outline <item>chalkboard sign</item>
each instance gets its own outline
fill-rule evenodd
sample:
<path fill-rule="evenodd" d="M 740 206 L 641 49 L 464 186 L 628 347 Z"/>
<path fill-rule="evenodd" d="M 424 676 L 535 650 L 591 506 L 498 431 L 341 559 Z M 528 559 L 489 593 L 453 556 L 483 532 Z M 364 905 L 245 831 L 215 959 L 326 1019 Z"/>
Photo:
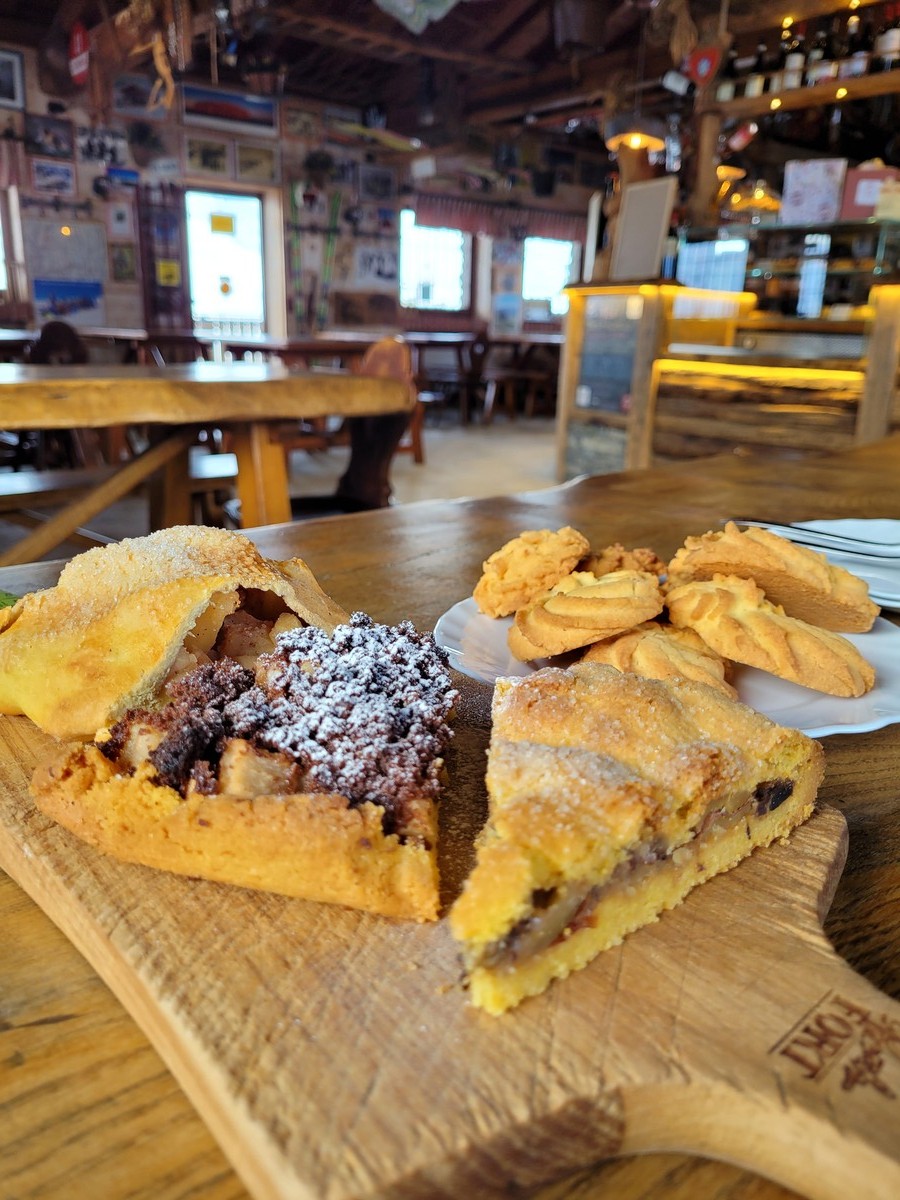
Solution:
<path fill-rule="evenodd" d="M 650 282 L 659 279 L 664 242 L 668 234 L 677 188 L 677 176 L 666 176 L 659 179 L 633 183 L 623 188 L 621 206 L 617 220 L 610 269 L 610 281 Z"/>

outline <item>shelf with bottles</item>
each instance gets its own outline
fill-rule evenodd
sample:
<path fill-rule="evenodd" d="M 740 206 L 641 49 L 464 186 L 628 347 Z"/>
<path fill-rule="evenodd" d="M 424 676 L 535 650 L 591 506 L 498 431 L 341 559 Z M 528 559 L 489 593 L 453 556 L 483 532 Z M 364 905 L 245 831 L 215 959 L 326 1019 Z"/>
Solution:
<path fill-rule="evenodd" d="M 804 24 L 794 25 L 791 18 L 786 18 L 780 31 L 769 31 L 768 40 L 777 35 L 779 44 L 771 53 L 764 34 L 754 53 L 740 58 L 733 47 L 719 78 L 697 98 L 697 112 L 717 112 L 724 118 L 747 118 L 782 109 L 790 111 L 829 104 L 872 98 L 900 92 L 900 3 L 892 2 L 852 12 L 823 17 L 814 32 Z"/>

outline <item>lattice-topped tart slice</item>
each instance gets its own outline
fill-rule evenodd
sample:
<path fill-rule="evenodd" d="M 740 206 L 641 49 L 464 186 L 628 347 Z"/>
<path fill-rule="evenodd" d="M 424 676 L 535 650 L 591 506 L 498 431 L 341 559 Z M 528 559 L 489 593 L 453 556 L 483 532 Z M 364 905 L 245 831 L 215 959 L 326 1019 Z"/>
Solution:
<path fill-rule="evenodd" d="M 595 955 L 680 902 L 694 886 L 738 863 L 754 849 L 784 836 L 811 814 L 823 770 L 822 746 L 799 732 L 781 727 L 711 686 L 686 680 L 652 681 L 603 664 L 579 663 L 567 669 L 548 668 L 521 679 L 497 680 L 487 774 L 489 817 L 479 843 L 476 865 L 450 915 L 451 930 L 461 945 L 473 1004 L 498 1014 L 588 963 Z"/>

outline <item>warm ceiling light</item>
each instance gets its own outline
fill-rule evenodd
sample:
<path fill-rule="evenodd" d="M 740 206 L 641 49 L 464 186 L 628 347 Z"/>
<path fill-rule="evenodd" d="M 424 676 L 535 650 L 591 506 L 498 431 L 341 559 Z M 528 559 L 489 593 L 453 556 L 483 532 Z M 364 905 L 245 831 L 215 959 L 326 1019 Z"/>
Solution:
<path fill-rule="evenodd" d="M 861 0 L 849 0 L 849 4 L 848 6 L 851 11 L 854 11 L 860 6 Z"/>
<path fill-rule="evenodd" d="M 837 89 L 835 98 L 839 100 L 845 98 L 848 94 L 847 88 L 842 86 Z"/>
<path fill-rule="evenodd" d="M 792 26 L 793 22 L 793 17 L 789 16 L 782 19 L 782 29 L 788 29 Z M 851 8 L 853 5 L 852 0 L 851 1 Z M 859 0 L 857 0 L 858 4 Z"/>
<path fill-rule="evenodd" d="M 770 110 L 776 110 L 781 107 L 782 103 L 782 99 L 775 97 L 770 102 Z"/>
<path fill-rule="evenodd" d="M 665 128 L 660 120 L 635 113 L 614 115 L 605 123 L 604 132 L 605 146 L 613 153 L 624 147 L 634 150 L 644 150 L 650 152 L 659 152 L 665 150 Z"/>

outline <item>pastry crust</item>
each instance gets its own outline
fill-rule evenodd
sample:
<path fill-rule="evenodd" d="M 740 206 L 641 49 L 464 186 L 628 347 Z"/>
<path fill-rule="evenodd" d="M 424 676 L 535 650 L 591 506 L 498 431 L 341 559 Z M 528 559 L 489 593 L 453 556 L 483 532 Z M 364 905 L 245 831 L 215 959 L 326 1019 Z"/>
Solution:
<path fill-rule="evenodd" d="M 666 600 L 670 620 L 677 627 L 694 629 L 711 647 L 728 659 L 762 669 L 777 676 L 830 695 L 849 697 L 861 696 L 871 689 L 875 680 L 875 670 L 846 638 L 785 614 L 782 608 L 771 603 L 754 581 L 733 576 L 715 576 L 713 580 L 687 583 L 669 590 Z"/>
<path fill-rule="evenodd" d="M 42 811 L 84 841 L 121 860 L 181 874 L 318 901 L 337 903 L 397 918 L 427 921 L 438 917 L 438 877 L 434 850 L 437 833 L 435 807 L 423 801 L 402 835 L 383 833 L 382 810 L 372 802 L 353 807 L 344 795 L 308 794 L 244 796 L 192 795 L 184 800 L 174 789 L 156 784 L 152 768 L 146 763 L 132 775 L 120 775 L 95 745 L 68 747 L 36 772 L 31 790 Z"/>
<path fill-rule="evenodd" d="M 278 636 L 274 652 L 260 656 L 253 671 L 229 659 L 207 663 L 177 680 L 155 706 L 133 710 L 89 744 L 70 744 L 34 773 L 31 789 L 38 808 L 83 840 L 121 860 L 178 873 L 421 921 L 436 919 L 438 911 L 437 808 L 444 752 L 452 736 L 447 720 L 457 695 L 446 669 L 446 655 L 407 622 L 394 626 L 378 625 L 360 612 L 329 635 L 315 628 L 296 628 Z"/>
<path fill-rule="evenodd" d="M 294 613 L 303 623 L 331 630 L 348 615 L 322 591 L 308 566 L 299 557 L 282 563 L 264 559 L 242 534 L 208 527 L 181 526 L 91 550 L 68 562 L 55 587 L 25 596 L 0 617 L 0 713 L 23 713 L 47 732 L 61 739 L 89 737 L 130 708 L 151 701 L 185 650 L 204 652 L 212 645 L 225 617 L 243 607 L 274 620 L 280 613 Z"/>
<path fill-rule="evenodd" d="M 554 589 L 515 614 L 515 625 L 525 640 L 526 645 L 539 648 L 543 657 L 561 654 L 616 635 L 658 615 L 662 611 L 664 602 L 656 576 L 645 572 L 622 570 L 598 577 L 586 572 L 575 572 L 560 581 Z M 509 641 L 511 652 L 516 654 L 516 645 Z"/>
<path fill-rule="evenodd" d="M 489 812 L 475 867 L 450 914 L 451 931 L 461 945 L 473 1004 L 498 1014 L 589 962 L 596 954 L 680 902 L 693 886 L 734 865 L 756 848 L 783 836 L 811 814 L 824 767 L 822 746 L 797 731 L 783 728 L 709 686 L 684 680 L 650 681 L 599 663 L 579 663 L 566 670 L 547 668 L 522 679 L 497 680 L 487 777 Z"/>
<path fill-rule="evenodd" d="M 660 679 L 683 678 L 713 686 L 735 699 L 738 693 L 726 679 L 726 663 L 722 656 L 708 646 L 694 630 L 677 628 L 657 622 L 646 622 L 622 635 L 596 643 L 585 650 L 581 661 L 606 663 L 623 672 L 630 672 L 649 678 Z"/>
<path fill-rule="evenodd" d="M 668 565 L 668 585 L 673 588 L 697 580 L 711 580 L 717 575 L 728 575 L 753 580 L 773 604 L 781 606 L 787 615 L 834 632 L 867 632 L 881 610 L 870 598 L 866 583 L 850 572 L 829 562 L 824 554 L 793 543 L 765 529 L 750 527 L 742 530 L 733 522 L 728 522 L 722 531 L 711 531 L 699 537 L 689 537 Z"/>
<path fill-rule="evenodd" d="M 548 529 L 524 532 L 507 542 L 483 563 L 483 572 L 472 594 L 481 613 L 495 618 L 510 615 L 550 589 L 573 570 L 578 562 L 589 550 L 588 538 L 568 525 L 554 532 Z"/>

